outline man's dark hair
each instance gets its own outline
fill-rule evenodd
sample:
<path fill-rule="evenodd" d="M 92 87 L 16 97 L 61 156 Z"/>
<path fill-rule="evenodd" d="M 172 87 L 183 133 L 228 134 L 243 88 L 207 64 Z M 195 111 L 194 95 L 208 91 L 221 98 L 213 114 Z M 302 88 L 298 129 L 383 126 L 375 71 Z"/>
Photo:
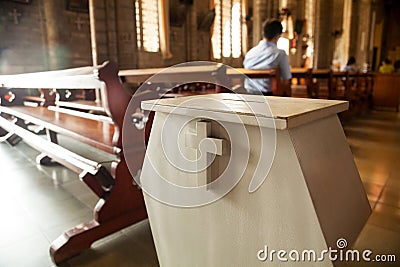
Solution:
<path fill-rule="evenodd" d="M 389 58 L 385 58 L 384 61 L 386 64 L 391 64 L 391 60 Z"/>
<path fill-rule="evenodd" d="M 279 20 L 275 19 L 269 19 L 271 20 L 266 20 L 263 24 L 263 36 L 269 40 L 271 40 L 276 36 L 282 33 L 283 28 L 281 23 Z"/>
<path fill-rule="evenodd" d="M 351 65 L 356 63 L 356 60 L 354 56 L 351 56 L 348 61 L 347 63 L 347 67 L 349 65 Z"/>

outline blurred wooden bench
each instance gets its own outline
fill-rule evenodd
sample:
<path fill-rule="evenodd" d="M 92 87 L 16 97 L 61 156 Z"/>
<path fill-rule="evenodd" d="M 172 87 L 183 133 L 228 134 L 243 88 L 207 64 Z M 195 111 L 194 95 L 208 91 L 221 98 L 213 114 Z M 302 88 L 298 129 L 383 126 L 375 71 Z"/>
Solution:
<path fill-rule="evenodd" d="M 141 87 L 150 90 L 157 91 L 164 97 L 175 97 L 188 95 L 205 94 L 225 92 L 227 91 L 220 85 L 221 79 L 226 79 L 226 74 L 225 65 L 218 63 L 213 64 L 205 63 L 191 63 L 193 64 L 178 65 L 167 68 L 130 69 L 122 70 L 119 71 L 119 75 L 127 88 L 136 88 L 134 90 Z"/>
<path fill-rule="evenodd" d="M 397 74 L 389 74 L 375 73 L 375 78 L 373 88 L 373 108 L 384 108 L 393 109 L 397 112 L 399 112 L 400 83 L 400 74 L 396 73 Z"/>
<path fill-rule="evenodd" d="M 292 77 L 291 86 L 291 95 L 294 97 L 310 98 L 314 98 L 315 87 L 313 85 L 312 73 L 312 69 L 302 68 L 291 68 Z"/>
<path fill-rule="evenodd" d="M 265 69 L 259 70 L 240 68 L 227 68 L 226 73 L 227 78 L 230 82 L 232 87 L 236 87 L 236 91 L 240 93 L 246 93 L 246 89 L 244 87 L 244 78 L 257 79 L 271 79 L 272 85 L 271 91 L 274 96 L 290 96 L 291 92 L 290 93 L 290 88 L 284 88 L 281 83 L 280 74 L 280 70 L 277 68 Z"/>

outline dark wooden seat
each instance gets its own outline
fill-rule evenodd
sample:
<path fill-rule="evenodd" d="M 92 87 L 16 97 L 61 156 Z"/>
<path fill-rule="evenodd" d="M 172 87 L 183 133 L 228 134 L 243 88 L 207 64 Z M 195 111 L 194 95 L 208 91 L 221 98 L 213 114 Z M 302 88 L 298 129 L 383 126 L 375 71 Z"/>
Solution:
<path fill-rule="evenodd" d="M 16 107 L 0 107 L 0 111 L 19 118 L 44 127 L 49 130 L 59 134 L 66 135 L 76 140 L 87 144 L 102 150 L 108 153 L 114 153 L 118 148 L 113 145 L 114 124 L 112 123 L 89 119 L 78 116 L 71 116 L 70 114 L 51 110 L 46 107 L 14 106 Z"/>

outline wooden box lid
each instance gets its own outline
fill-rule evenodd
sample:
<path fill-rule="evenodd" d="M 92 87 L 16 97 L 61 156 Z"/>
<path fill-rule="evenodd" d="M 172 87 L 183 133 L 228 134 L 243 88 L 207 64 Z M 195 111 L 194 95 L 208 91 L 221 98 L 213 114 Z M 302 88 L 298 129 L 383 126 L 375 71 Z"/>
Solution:
<path fill-rule="evenodd" d="M 323 118 L 347 110 L 349 105 L 347 101 L 329 100 L 299 98 L 264 96 L 240 94 L 220 93 L 222 94 L 213 94 L 153 100 L 142 101 L 142 109 L 147 110 L 189 116 L 196 118 L 210 118 L 215 120 L 231 122 L 237 122 L 240 118 L 240 122 L 249 125 L 260 125 L 261 127 L 276 128 L 281 130 L 291 128 Z"/>

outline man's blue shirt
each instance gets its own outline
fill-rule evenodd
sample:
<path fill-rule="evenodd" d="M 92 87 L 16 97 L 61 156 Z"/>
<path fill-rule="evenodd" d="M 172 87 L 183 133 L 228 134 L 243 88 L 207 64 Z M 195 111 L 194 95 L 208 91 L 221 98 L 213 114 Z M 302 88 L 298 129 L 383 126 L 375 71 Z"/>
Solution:
<path fill-rule="evenodd" d="M 245 57 L 243 64 L 245 69 L 262 69 L 279 68 L 281 80 L 287 80 L 292 77 L 288 58 L 284 50 L 278 49 L 275 43 L 264 41 L 266 40 L 261 40 L 258 45 L 249 50 Z M 245 84 L 246 89 L 249 93 L 272 92 L 272 83 L 270 79 L 246 79 Z"/>

